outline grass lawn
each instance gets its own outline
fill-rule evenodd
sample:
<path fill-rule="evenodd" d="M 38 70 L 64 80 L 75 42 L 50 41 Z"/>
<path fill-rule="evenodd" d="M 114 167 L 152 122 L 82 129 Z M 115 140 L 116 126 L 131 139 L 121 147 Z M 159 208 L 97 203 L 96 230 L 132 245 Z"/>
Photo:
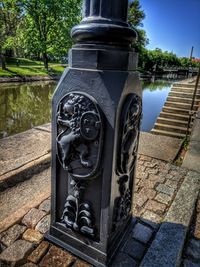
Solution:
<path fill-rule="evenodd" d="M 18 59 L 11 59 L 7 60 L 6 69 L 7 70 L 2 70 L 0 67 L 0 77 L 6 77 L 25 76 L 43 76 L 50 75 L 54 76 L 61 75 L 63 72 L 66 65 L 64 66 L 58 63 L 49 63 L 49 71 L 46 70 L 43 65 L 43 62 L 20 58 Z"/>

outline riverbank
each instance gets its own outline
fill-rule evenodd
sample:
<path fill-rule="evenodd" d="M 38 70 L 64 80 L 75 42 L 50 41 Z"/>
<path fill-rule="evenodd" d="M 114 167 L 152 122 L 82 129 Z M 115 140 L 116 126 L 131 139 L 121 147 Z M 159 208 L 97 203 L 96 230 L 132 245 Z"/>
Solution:
<path fill-rule="evenodd" d="M 44 81 L 58 81 L 60 79 L 61 75 L 54 76 L 46 75 L 42 76 L 44 75 L 36 76 L 38 75 L 33 76 L 29 75 L 31 76 L 22 76 L 6 77 L 0 77 L 0 83 L 12 83 L 19 82 L 19 83 L 23 82 L 27 82 Z"/>
<path fill-rule="evenodd" d="M 63 72 L 67 64 L 62 64 L 58 62 L 51 62 L 50 61 L 48 70 L 44 68 L 43 62 L 34 60 L 31 60 L 20 58 L 17 59 L 13 59 L 7 62 L 6 67 L 6 69 L 4 70 L 0 68 L 0 83 L 19 82 L 25 82 L 40 81 L 55 80 L 59 79 Z"/>
<path fill-rule="evenodd" d="M 35 75 L 37 76 L 23 76 L 7 77 L 0 77 L 0 83 L 13 83 L 17 82 L 18 83 L 25 82 L 29 82 L 46 81 L 58 81 L 60 78 L 60 76 L 52 76 L 48 75 L 44 76 L 39 76 Z"/>

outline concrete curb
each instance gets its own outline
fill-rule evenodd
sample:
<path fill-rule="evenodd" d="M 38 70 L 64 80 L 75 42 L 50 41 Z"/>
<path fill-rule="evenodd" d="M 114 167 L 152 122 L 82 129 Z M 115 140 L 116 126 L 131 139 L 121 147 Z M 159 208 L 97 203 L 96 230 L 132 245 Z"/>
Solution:
<path fill-rule="evenodd" d="M 199 171 L 200 173 L 200 163 L 199 165 L 200 159 L 200 106 L 199 106 L 193 126 L 190 141 L 189 148 L 184 159 L 182 166 L 191 170 Z"/>
<path fill-rule="evenodd" d="M 185 241 L 186 236 L 192 217 L 195 208 L 195 204 L 197 199 L 200 188 L 200 173 L 189 171 L 176 196 L 165 218 L 165 222 L 163 222 L 155 238 L 140 265 L 142 267 L 171 267 L 180 266 L 181 257 L 183 248 Z"/>
<path fill-rule="evenodd" d="M 39 126 L 25 132 L 14 135 L 0 140 L 0 192 L 4 191 L 9 187 L 16 185 L 18 183 L 28 179 L 34 175 L 42 171 L 50 166 L 50 142 L 51 138 L 50 131 L 50 124 Z"/>
<path fill-rule="evenodd" d="M 0 177 L 1 182 L 0 183 L 0 193 L 8 188 L 13 186 L 20 182 L 22 182 L 26 180 L 31 178 L 32 176 L 41 172 L 51 166 L 50 165 L 51 154 L 49 152 L 49 154 L 42 156 L 39 158 L 27 163 L 23 166 L 21 166 L 21 167 L 8 172 Z"/>

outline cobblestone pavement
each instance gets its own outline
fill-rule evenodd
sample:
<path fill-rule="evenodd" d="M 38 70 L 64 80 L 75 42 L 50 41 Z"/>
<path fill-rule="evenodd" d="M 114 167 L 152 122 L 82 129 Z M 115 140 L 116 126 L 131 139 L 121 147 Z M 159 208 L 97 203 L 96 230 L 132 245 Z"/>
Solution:
<path fill-rule="evenodd" d="M 141 217 L 150 221 L 158 223 L 162 222 L 162 221 L 168 210 L 188 171 L 186 170 L 166 162 L 154 159 L 146 156 L 140 155 L 139 157 L 136 175 L 136 181 L 134 198 L 133 203 L 134 203 L 133 212 L 135 216 Z"/>
<path fill-rule="evenodd" d="M 182 266 L 180 267 L 200 267 L 200 194 L 196 205 L 196 212 L 195 212 L 193 221 L 192 221 L 188 235 L 188 239 L 185 245 L 183 255 Z"/>
<path fill-rule="evenodd" d="M 115 259 L 114 266 L 138 266 L 153 240 L 160 223 L 164 218 L 177 192 L 187 173 L 187 170 L 181 168 L 168 163 L 145 156 L 139 155 L 136 176 L 133 212 L 135 218 L 135 222 L 131 238 L 129 238 L 120 252 L 120 258 Z M 21 221 L 14 225 L 4 232 L 0 234 L 0 243 L 1 255 L 0 253 L 1 266 L 22 266 L 26 267 L 43 266 L 60 266 L 87 267 L 91 265 L 81 260 L 67 252 L 43 240 L 44 233 L 49 229 L 50 219 L 50 201 L 48 198 L 37 207 L 32 209 L 23 217 Z"/>

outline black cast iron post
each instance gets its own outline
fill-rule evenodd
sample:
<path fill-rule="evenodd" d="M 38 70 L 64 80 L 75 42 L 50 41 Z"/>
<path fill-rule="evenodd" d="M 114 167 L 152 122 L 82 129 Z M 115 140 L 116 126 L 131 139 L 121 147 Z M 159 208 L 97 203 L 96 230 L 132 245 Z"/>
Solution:
<path fill-rule="evenodd" d="M 80 24 L 72 29 L 72 37 L 76 43 L 70 51 L 69 67 L 65 71 L 54 94 L 52 102 L 52 213 L 51 226 L 47 238 L 96 266 L 109 266 L 120 245 L 129 233 L 132 226 L 132 217 L 131 210 L 134 175 L 138 144 L 141 109 L 141 91 L 138 75 L 136 71 L 137 57 L 131 46 L 136 37 L 136 33 L 127 25 L 127 12 L 128 0 L 85 0 L 83 7 L 84 17 Z"/>

